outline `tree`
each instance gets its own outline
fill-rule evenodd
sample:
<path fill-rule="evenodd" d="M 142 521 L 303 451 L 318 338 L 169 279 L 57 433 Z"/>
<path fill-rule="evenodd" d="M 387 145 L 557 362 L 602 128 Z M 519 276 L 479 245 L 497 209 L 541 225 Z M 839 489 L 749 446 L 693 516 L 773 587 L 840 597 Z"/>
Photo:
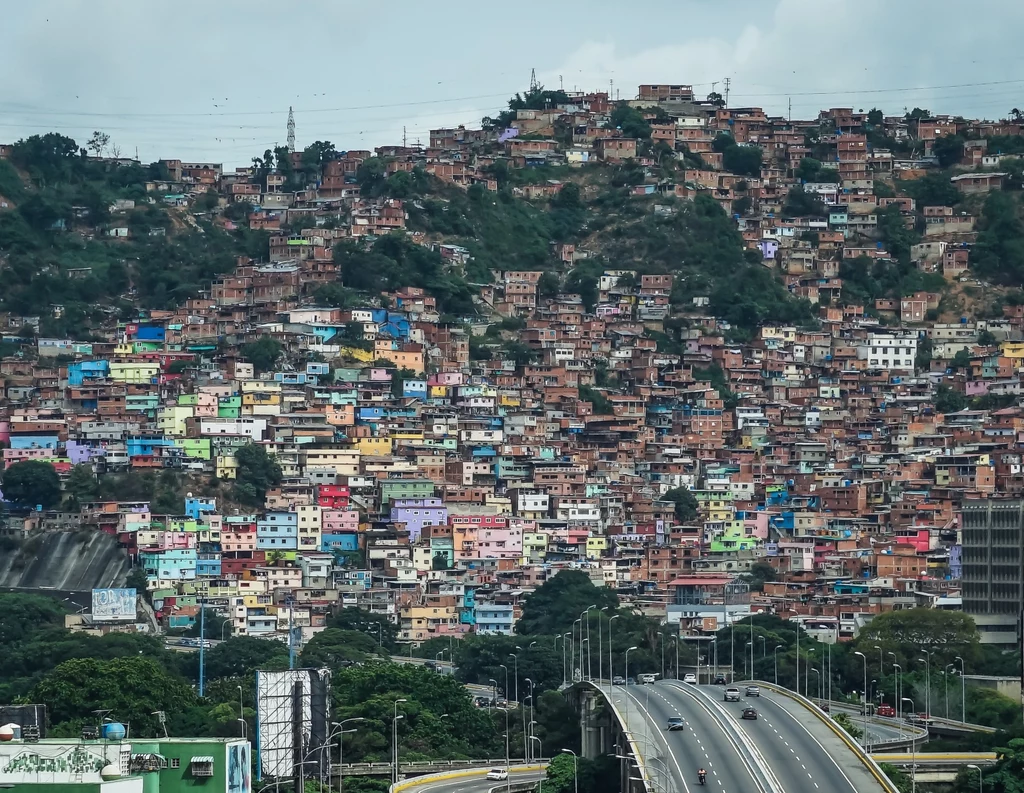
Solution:
<path fill-rule="evenodd" d="M 200 614 L 196 616 L 195 621 L 184 632 L 183 636 L 220 640 L 224 634 L 223 626 L 230 621 L 210 607 L 202 606 Z"/>
<path fill-rule="evenodd" d="M 802 187 L 794 186 L 788 192 L 783 211 L 786 215 L 793 217 L 805 216 L 822 217 L 828 213 L 822 200 L 817 194 L 805 191 Z"/>
<path fill-rule="evenodd" d="M 971 364 L 971 353 L 968 349 L 964 348 L 957 351 L 951 361 L 950 367 L 955 370 L 964 370 L 970 368 Z"/>
<path fill-rule="evenodd" d="M 725 101 L 723 95 L 717 92 L 713 91 L 706 96 L 706 101 L 717 107 L 721 108 L 725 106 Z"/>
<path fill-rule="evenodd" d="M 981 331 L 978 336 L 978 344 L 982 346 L 993 346 L 997 344 L 997 340 L 994 334 L 986 328 Z"/>
<path fill-rule="evenodd" d="M 62 626 L 66 610 L 57 599 L 39 595 L 16 593 L 0 593 L 0 646 L 11 647 L 23 641 L 42 628 Z"/>
<path fill-rule="evenodd" d="M 270 336 L 261 336 L 255 341 L 241 345 L 240 350 L 241 355 L 252 364 L 257 372 L 266 372 L 272 369 L 281 355 L 282 349 L 280 342 Z"/>
<path fill-rule="evenodd" d="M 86 462 L 72 467 L 65 483 L 65 490 L 69 496 L 75 503 L 88 502 L 96 499 L 99 492 L 97 479 L 92 466 Z"/>
<path fill-rule="evenodd" d="M 28 460 L 14 463 L 2 475 L 2 489 L 4 499 L 19 506 L 31 508 L 40 506 L 44 509 L 49 509 L 58 504 L 61 497 L 60 479 L 51 463 L 35 460 Z"/>
<path fill-rule="evenodd" d="M 838 713 L 834 718 L 835 722 L 841 726 L 853 739 L 859 739 L 863 734 L 862 730 L 854 725 L 849 715 L 845 713 Z"/>
<path fill-rule="evenodd" d="M 795 173 L 796 177 L 806 182 L 815 182 L 823 164 L 818 160 L 808 157 L 803 157 Z"/>
<path fill-rule="evenodd" d="M 1024 793 L 1024 738 L 1013 738 L 1005 745 L 994 750 L 998 759 L 994 768 L 990 769 L 986 768 L 984 774 L 984 790 L 994 793 Z M 974 769 L 964 768 L 958 774 L 955 789 L 958 793 L 972 793 L 978 789 L 977 773 Z"/>
<path fill-rule="evenodd" d="M 697 518 L 699 514 L 698 503 L 693 494 L 688 487 L 683 486 L 670 489 L 661 497 L 661 500 L 673 502 L 676 519 L 681 522 L 688 522 Z"/>
<path fill-rule="evenodd" d="M 252 506 L 262 506 L 268 489 L 279 484 L 282 478 L 282 470 L 275 457 L 269 454 L 263 446 L 250 442 L 236 451 L 237 472 L 235 483 L 235 492 L 238 499 Z"/>
<path fill-rule="evenodd" d="M 928 372 L 930 369 L 934 348 L 932 340 L 929 336 L 925 336 L 919 339 L 915 360 L 915 368 L 919 371 Z"/>
<path fill-rule="evenodd" d="M 941 669 L 942 665 L 953 662 L 956 656 L 970 658 L 979 645 L 979 632 L 970 616 L 962 613 L 928 608 L 916 608 L 879 614 L 863 629 L 855 642 L 856 649 L 869 653 L 877 644 L 885 652 L 895 652 L 904 668 L 909 669 L 921 652 L 929 650 L 934 652 L 932 667 Z"/>
<path fill-rule="evenodd" d="M 941 136 L 933 142 L 932 151 L 938 160 L 940 166 L 944 168 L 950 167 L 959 163 L 963 156 L 964 148 L 964 138 L 959 135 L 952 134 Z"/>
<path fill-rule="evenodd" d="M 516 633 L 521 635 L 565 633 L 570 629 L 574 620 L 590 605 L 615 609 L 618 604 L 617 594 L 607 587 L 595 587 L 587 574 L 577 570 L 563 570 L 545 582 L 524 599 L 521 616 L 515 626 Z"/>
<path fill-rule="evenodd" d="M 178 712 L 195 703 L 195 694 L 186 681 L 169 673 L 151 658 L 136 656 L 110 659 L 78 658 L 61 663 L 38 683 L 31 692 L 32 701 L 46 702 L 49 716 L 59 733 L 77 732 L 81 725 L 95 722 L 94 710 L 107 710 L 112 719 L 131 724 L 134 735 L 156 735 L 161 728 L 153 711 Z"/>
<path fill-rule="evenodd" d="M 882 110 L 873 107 L 868 113 L 866 119 L 868 124 L 872 126 L 878 126 L 884 123 L 884 116 Z"/>
<path fill-rule="evenodd" d="M 726 170 L 734 173 L 759 178 L 762 165 L 763 153 L 760 147 L 748 145 L 735 145 L 723 151 L 723 164 Z"/>
<path fill-rule="evenodd" d="M 537 296 L 543 298 L 553 298 L 557 296 L 560 288 L 560 280 L 557 274 L 546 270 L 537 281 Z"/>
<path fill-rule="evenodd" d="M 308 667 L 339 669 L 357 662 L 364 662 L 370 657 L 378 654 L 379 646 L 374 638 L 359 630 L 343 630 L 335 628 L 327 628 L 315 634 L 303 648 L 300 658 L 303 666 Z"/>
<path fill-rule="evenodd" d="M 599 391 L 587 385 L 581 385 L 579 388 L 579 399 L 591 403 L 594 415 L 613 415 L 613 410 L 611 402 Z"/>
<path fill-rule="evenodd" d="M 327 621 L 328 627 L 339 629 L 346 632 L 351 631 L 359 631 L 370 637 L 387 651 L 392 653 L 397 647 L 398 627 L 385 616 L 354 607 L 348 607 L 340 610 L 329 617 Z"/>
<path fill-rule="evenodd" d="M 110 136 L 100 131 L 94 131 L 85 147 L 91 151 L 94 157 L 98 157 L 106 150 L 110 143 Z"/>
<path fill-rule="evenodd" d="M 223 678 L 250 678 L 256 670 L 279 670 L 288 668 L 288 649 L 286 645 L 277 641 L 238 635 L 219 643 L 205 652 L 205 675 L 210 679 Z M 198 658 L 190 654 L 190 658 L 195 660 L 197 674 L 198 668 Z"/>

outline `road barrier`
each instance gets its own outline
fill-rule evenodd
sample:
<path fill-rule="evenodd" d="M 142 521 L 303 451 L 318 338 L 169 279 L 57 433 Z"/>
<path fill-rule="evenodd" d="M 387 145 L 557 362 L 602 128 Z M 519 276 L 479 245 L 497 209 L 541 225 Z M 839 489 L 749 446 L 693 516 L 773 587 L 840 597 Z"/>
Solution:
<path fill-rule="evenodd" d="M 861 761 L 867 769 L 887 793 L 901 793 L 895 785 L 885 774 L 874 759 L 863 751 L 862 747 L 853 740 L 851 736 L 828 715 L 807 698 L 788 690 L 770 683 L 759 681 L 754 681 L 759 686 L 780 695 L 785 696 L 801 704 L 831 730 Z"/>
<path fill-rule="evenodd" d="M 397 793 L 426 784 L 456 779 L 462 779 L 485 776 L 488 770 L 481 768 L 419 776 L 413 779 L 404 780 L 389 787 L 390 793 Z M 531 764 L 529 765 L 510 766 L 508 770 L 510 777 L 515 774 L 537 771 L 542 771 L 546 768 L 546 764 Z M 504 758 L 494 767 L 504 767 Z M 504 789 L 507 785 L 499 785 L 495 787 Z"/>

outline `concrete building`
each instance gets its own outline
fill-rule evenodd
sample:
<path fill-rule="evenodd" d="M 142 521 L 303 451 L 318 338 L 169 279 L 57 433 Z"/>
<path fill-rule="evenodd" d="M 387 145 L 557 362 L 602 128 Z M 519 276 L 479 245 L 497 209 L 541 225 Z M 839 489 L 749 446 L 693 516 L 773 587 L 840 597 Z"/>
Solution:
<path fill-rule="evenodd" d="M 1018 622 L 1024 603 L 1024 499 L 987 499 L 967 501 L 961 510 L 963 611 L 974 619 L 978 626 L 983 644 L 1015 645 L 1018 640 Z"/>

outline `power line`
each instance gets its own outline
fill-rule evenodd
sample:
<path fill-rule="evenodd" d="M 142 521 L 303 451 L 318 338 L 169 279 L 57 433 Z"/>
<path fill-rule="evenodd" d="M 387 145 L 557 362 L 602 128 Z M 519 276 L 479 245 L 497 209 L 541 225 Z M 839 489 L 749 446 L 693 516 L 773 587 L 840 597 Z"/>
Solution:
<path fill-rule="evenodd" d="M 781 97 L 792 96 L 826 96 L 864 94 L 895 93 L 939 90 L 953 88 L 962 88 L 1017 84 L 1024 83 L 1024 79 L 1010 80 L 930 86 L 925 86 L 898 88 L 866 89 L 835 90 L 823 91 L 799 91 L 776 93 L 744 94 L 736 95 L 745 98 Z"/>
<path fill-rule="evenodd" d="M 50 115 L 131 118 L 164 118 L 209 117 L 262 116 L 284 115 L 285 111 L 246 111 L 187 113 L 146 113 L 100 112 L 53 110 L 23 110 L 16 107 L 8 107 L 3 111 L 23 115 Z M 508 97 L 515 91 L 501 93 L 430 100 L 408 101 L 371 105 L 325 108 L 302 109 L 294 111 L 307 114 L 316 113 L 345 112 L 363 110 L 431 105 L 480 99 Z"/>

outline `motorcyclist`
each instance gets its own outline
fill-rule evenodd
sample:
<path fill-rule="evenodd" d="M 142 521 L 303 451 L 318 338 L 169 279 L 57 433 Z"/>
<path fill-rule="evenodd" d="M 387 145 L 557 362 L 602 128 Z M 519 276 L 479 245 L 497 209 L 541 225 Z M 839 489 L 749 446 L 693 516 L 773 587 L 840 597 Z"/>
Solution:
<path fill-rule="evenodd" d="M 703 768 L 699 768 L 698 773 L 698 778 L 701 785 L 704 785 L 706 778 L 706 770 Z"/>

